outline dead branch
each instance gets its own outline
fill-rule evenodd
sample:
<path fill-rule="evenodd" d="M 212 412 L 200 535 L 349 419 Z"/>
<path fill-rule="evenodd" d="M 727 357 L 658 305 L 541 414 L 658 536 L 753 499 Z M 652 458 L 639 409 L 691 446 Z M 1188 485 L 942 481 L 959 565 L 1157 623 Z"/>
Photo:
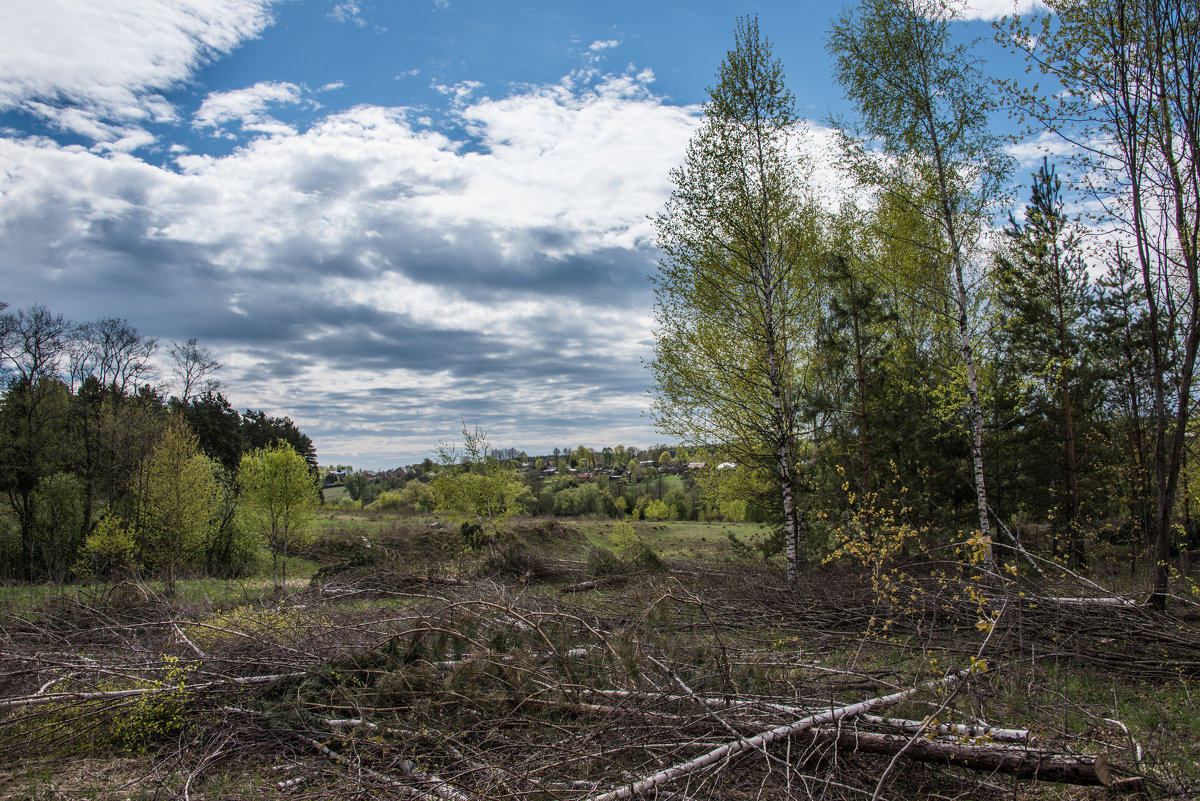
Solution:
<path fill-rule="evenodd" d="M 615 791 L 593 797 L 590 801 L 615 801 L 632 797 L 667 784 L 701 769 L 751 749 L 758 749 L 777 741 L 822 724 L 832 722 L 857 715 L 874 708 L 896 704 L 923 690 L 938 686 L 950 686 L 970 674 L 968 669 L 944 677 L 940 680 L 884 696 L 874 698 L 806 717 L 787 725 L 777 727 L 750 738 L 745 738 L 726 744 L 699 757 L 673 766 Z"/>
<path fill-rule="evenodd" d="M 0 710 L 41 705 L 59 702 L 111 700 L 162 693 L 182 692 L 189 693 L 218 688 L 267 683 L 286 678 L 292 678 L 308 675 L 302 672 L 244 677 L 234 677 L 218 681 L 213 681 L 181 686 L 169 685 L 95 692 L 69 692 L 34 695 L 0 700 Z"/>

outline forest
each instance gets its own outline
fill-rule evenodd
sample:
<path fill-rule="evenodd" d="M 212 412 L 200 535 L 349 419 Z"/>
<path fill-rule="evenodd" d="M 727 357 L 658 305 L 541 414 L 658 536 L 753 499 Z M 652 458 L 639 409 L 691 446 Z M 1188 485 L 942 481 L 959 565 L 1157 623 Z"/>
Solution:
<path fill-rule="evenodd" d="M 246 456 L 283 443 L 303 463 L 316 499 L 316 454 L 313 444 L 288 417 L 276 418 L 251 409 L 240 415 L 220 393 L 213 374 L 220 364 L 194 339 L 168 346 L 169 381 L 158 384 L 157 341 L 141 334 L 125 320 L 110 317 L 79 325 L 42 306 L 8 312 L 0 308 L 0 354 L 5 386 L 0 401 L 0 481 L 7 503 L 0 517 L 0 576 L 9 581 L 61 581 L 145 570 L 157 574 L 200 571 L 214 576 L 239 574 L 256 560 L 260 545 L 237 518 L 237 470 Z M 164 385 L 176 392 L 165 398 Z"/>
<path fill-rule="evenodd" d="M 0 476 L 9 504 L 0 514 L 0 793 L 13 797 L 559 799 L 1010 799 L 1186 798 L 1200 796 L 1200 586 L 1191 574 L 1200 554 L 1194 375 L 1200 339 L 1200 110 L 1192 84 L 1200 68 L 1200 25 L 1183 3 L 1112 0 L 1047 3 L 1053 14 L 1002 19 L 995 39 L 1026 60 L 1036 81 L 997 82 L 953 31 L 954 8 L 922 0 L 863 0 L 834 23 L 826 43 L 856 117 L 839 121 L 836 187 L 821 184 L 783 67 L 755 16 L 740 18 L 664 207 L 652 211 L 657 247 L 649 414 L 668 445 L 557 448 L 540 456 L 497 445 L 473 422 L 423 463 L 379 472 L 318 465 L 314 445 L 289 418 L 233 410 L 215 380 L 216 361 L 195 339 L 160 349 L 123 319 L 76 324 L 40 306 L 0 312 Z M 1007 113 L 1050 152 L 1023 167 L 994 125 Z"/>

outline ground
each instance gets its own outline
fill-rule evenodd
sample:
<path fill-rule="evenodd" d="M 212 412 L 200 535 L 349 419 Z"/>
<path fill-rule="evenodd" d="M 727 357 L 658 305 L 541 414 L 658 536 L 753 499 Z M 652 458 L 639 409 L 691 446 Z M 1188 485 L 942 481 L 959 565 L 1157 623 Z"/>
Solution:
<path fill-rule="evenodd" d="M 757 561 L 730 543 L 762 534 L 755 526 L 638 522 L 636 543 L 617 535 L 612 521 L 523 520 L 506 539 L 476 552 L 429 518 L 331 511 L 316 542 L 289 566 L 289 586 L 277 596 L 268 577 L 189 580 L 170 601 L 151 583 L 5 589 L 0 610 L 0 795 L 9 798 L 444 798 L 596 798 L 675 765 L 679 772 L 661 789 L 682 798 L 937 798 L 1107 798 L 1114 790 L 919 762 L 863 753 L 825 724 L 695 770 L 682 768 L 699 756 L 812 715 L 916 687 L 910 698 L 837 724 L 843 734 L 911 736 L 882 718 L 973 726 L 936 743 L 1105 759 L 1115 780 L 1155 798 L 1200 794 L 1200 660 L 1200 612 L 1183 598 L 1164 616 L 1136 607 L 1053 601 L 1100 592 L 1068 575 L 981 577 L 968 568 L 908 553 L 877 564 L 809 564 L 796 587 L 787 587 L 779 565 Z M 984 726 L 1029 731 L 1022 745 L 995 742 Z M 1099 565 L 1092 577 L 1110 586 L 1117 577 Z"/>

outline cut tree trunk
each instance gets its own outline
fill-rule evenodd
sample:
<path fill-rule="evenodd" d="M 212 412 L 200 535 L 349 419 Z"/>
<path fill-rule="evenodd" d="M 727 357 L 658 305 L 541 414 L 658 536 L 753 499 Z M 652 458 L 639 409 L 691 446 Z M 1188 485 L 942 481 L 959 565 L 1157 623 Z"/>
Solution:
<path fill-rule="evenodd" d="M 822 728 L 793 735 L 794 741 L 814 745 L 836 745 L 839 751 L 891 755 L 899 753 L 907 759 L 950 767 L 959 767 L 982 771 L 997 772 L 1026 779 L 1091 786 L 1109 786 L 1114 782 L 1103 756 L 1066 754 L 1006 746 L 950 742 L 901 735 Z"/>

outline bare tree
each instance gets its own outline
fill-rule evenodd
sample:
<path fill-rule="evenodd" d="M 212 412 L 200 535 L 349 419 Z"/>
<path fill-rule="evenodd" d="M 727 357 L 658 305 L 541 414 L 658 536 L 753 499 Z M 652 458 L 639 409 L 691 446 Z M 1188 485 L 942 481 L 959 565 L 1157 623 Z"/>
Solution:
<path fill-rule="evenodd" d="M 123 318 L 107 317 L 81 325 L 71 351 L 71 378 L 73 383 L 93 375 L 104 388 L 112 390 L 114 394 L 124 395 L 135 389 L 139 384 L 157 377 L 152 359 L 158 345 L 158 339 L 143 336 Z"/>
<path fill-rule="evenodd" d="M 182 343 L 173 342 L 168 352 L 172 362 L 172 372 L 179 387 L 179 399 L 186 403 L 195 397 L 208 393 L 218 391 L 222 385 L 220 381 L 212 377 L 212 373 L 221 368 L 221 363 L 213 357 L 207 346 L 200 346 L 196 338 L 191 338 Z"/>

